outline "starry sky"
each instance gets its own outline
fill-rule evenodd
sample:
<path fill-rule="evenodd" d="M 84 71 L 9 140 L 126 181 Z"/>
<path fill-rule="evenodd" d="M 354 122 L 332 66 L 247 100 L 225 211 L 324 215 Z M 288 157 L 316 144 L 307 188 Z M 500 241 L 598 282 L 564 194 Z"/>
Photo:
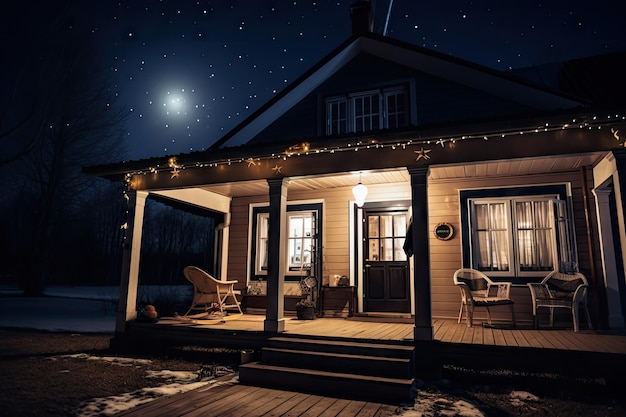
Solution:
<path fill-rule="evenodd" d="M 350 36 L 350 0 L 225 0 L 201 1 L 179 0 L 95 0 L 84 3 L 77 12 L 93 44 L 91 50 L 106 75 L 106 81 L 117 100 L 115 105 L 128 112 L 123 128 L 129 159 L 138 159 L 204 150 Z M 618 51 L 626 49 L 626 6 L 612 0 L 581 1 L 475 0 L 418 1 L 414 0 L 373 0 L 375 32 L 499 70 L 507 70 Z M 30 8 L 28 13 L 37 14 L 37 8 Z M 8 33 L 13 37 L 19 42 L 19 34 Z"/>

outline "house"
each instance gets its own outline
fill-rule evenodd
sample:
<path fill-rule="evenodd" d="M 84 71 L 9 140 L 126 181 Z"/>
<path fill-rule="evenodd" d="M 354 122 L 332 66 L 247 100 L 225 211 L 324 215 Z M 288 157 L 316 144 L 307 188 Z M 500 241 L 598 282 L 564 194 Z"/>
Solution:
<path fill-rule="evenodd" d="M 218 228 L 216 265 L 209 266 L 217 276 L 239 281 L 239 290 L 253 289 L 266 295 L 264 330 L 278 334 L 285 329 L 285 296 L 301 294 L 300 280 L 312 274 L 322 285 L 332 285 L 338 276 L 346 276 L 355 294 L 355 314 L 411 315 L 415 322 L 415 341 L 432 340 L 432 318 L 458 318 L 460 295 L 452 280 L 453 272 L 463 266 L 484 270 L 493 280 L 512 281 L 517 321 L 531 323 L 531 301 L 526 282 L 540 281 L 552 269 L 581 270 L 589 279 L 591 287 L 589 305 L 596 328 L 624 328 L 626 307 L 626 241 L 623 196 L 626 191 L 625 113 L 595 105 L 584 99 L 516 77 L 371 32 L 370 2 L 356 1 L 352 7 L 352 36 L 206 151 L 86 168 L 86 172 L 128 184 L 129 214 L 122 284 L 123 308 L 118 312 L 117 333 L 123 333 L 127 322 L 135 318 L 143 210 L 147 198 L 155 197 L 218 213 L 224 218 Z M 368 189 L 364 201 L 357 201 L 352 191 L 360 183 Z"/>

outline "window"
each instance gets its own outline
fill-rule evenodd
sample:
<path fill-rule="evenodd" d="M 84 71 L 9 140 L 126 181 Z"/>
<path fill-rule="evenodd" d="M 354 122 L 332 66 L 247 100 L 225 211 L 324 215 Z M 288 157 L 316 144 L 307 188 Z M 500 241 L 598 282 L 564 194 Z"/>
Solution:
<path fill-rule="evenodd" d="M 565 202 L 556 200 L 556 196 L 521 196 L 508 198 L 485 198 L 469 199 L 470 236 L 471 242 L 471 261 L 472 267 L 493 276 L 545 276 L 546 273 L 560 267 L 558 262 L 571 262 L 573 257 L 569 228 L 566 215 Z"/>
<path fill-rule="evenodd" d="M 268 241 L 269 219 L 269 213 L 265 212 L 257 214 L 256 231 L 257 241 L 255 261 L 255 271 L 257 275 L 265 274 L 267 273 L 268 259 Z"/>
<path fill-rule="evenodd" d="M 326 100 L 326 131 L 327 135 L 341 134 L 350 132 L 361 133 L 387 128 L 398 128 L 408 125 L 408 93 L 406 87 L 400 86 L 378 90 L 374 90 L 333 97 Z"/>
<path fill-rule="evenodd" d="M 311 255 L 314 249 L 313 237 L 314 233 L 315 213 L 308 210 L 308 212 L 289 213 L 287 216 L 288 228 L 288 271 L 294 271 L 309 270 L 311 267 Z"/>
<path fill-rule="evenodd" d="M 286 218 L 287 236 L 286 280 L 299 280 L 303 270 L 310 270 L 315 267 L 316 249 L 320 247 L 321 237 L 321 231 L 318 227 L 321 221 L 322 204 L 311 204 L 288 205 Z M 252 214 L 252 224 L 251 231 L 253 244 L 251 248 L 251 280 L 261 279 L 268 274 L 268 247 L 269 207 L 254 207 Z"/>
<path fill-rule="evenodd" d="M 406 213 L 374 213 L 368 214 L 367 221 L 368 232 L 367 230 L 368 251 L 367 258 L 372 261 L 406 261 L 407 259 L 403 246 L 406 239 L 407 224 L 406 219 Z"/>

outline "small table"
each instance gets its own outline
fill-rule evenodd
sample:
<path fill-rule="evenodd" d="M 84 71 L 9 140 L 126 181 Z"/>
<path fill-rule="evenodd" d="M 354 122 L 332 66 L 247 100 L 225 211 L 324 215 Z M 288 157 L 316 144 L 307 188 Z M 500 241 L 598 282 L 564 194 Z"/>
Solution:
<path fill-rule="evenodd" d="M 338 317 L 342 316 L 347 302 L 348 308 L 348 317 L 352 317 L 354 315 L 355 297 L 356 293 L 355 286 L 321 286 L 320 302 L 321 310 L 319 315 L 325 316 L 327 312 L 332 314 L 332 316 Z"/>

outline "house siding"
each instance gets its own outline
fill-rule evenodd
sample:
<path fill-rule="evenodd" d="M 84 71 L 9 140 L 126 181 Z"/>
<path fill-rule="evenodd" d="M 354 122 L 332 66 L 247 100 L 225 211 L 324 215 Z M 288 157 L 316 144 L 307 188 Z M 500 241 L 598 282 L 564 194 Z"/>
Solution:
<path fill-rule="evenodd" d="M 515 187 L 546 184 L 570 184 L 572 192 L 573 213 L 580 269 L 588 275 L 591 263 L 588 253 L 588 243 L 583 195 L 582 178 L 580 171 L 566 172 L 541 175 L 430 180 L 428 184 L 429 226 L 428 232 L 430 255 L 432 312 L 434 318 L 456 318 L 459 312 L 460 300 L 459 290 L 451 283 L 454 271 L 463 266 L 461 224 L 460 191 L 468 189 L 477 189 Z M 330 189 L 301 192 L 288 192 L 288 203 L 304 201 L 322 201 L 324 213 L 322 252 L 322 282 L 327 283 L 332 275 L 351 275 L 350 254 L 350 202 L 353 198 L 350 186 Z M 233 198 L 228 261 L 229 278 L 241 281 L 238 287 L 244 288 L 247 282 L 249 247 L 249 212 L 251 204 L 268 203 L 263 197 Z M 367 201 L 372 202 L 410 200 L 410 187 L 409 182 L 370 186 Z M 513 286 L 512 292 L 517 317 L 520 322 L 530 322 L 532 317 L 529 291 L 525 285 Z M 448 222 L 454 227 L 455 233 L 452 239 L 445 241 L 437 239 L 432 232 L 440 222 Z M 508 309 L 495 309 L 492 313 L 494 319 L 510 320 Z M 286 283 L 285 294 L 293 294 L 297 291 L 296 283 Z M 479 320 L 487 317 L 480 308 L 475 314 Z M 593 210 L 590 215 L 595 216 Z"/>

